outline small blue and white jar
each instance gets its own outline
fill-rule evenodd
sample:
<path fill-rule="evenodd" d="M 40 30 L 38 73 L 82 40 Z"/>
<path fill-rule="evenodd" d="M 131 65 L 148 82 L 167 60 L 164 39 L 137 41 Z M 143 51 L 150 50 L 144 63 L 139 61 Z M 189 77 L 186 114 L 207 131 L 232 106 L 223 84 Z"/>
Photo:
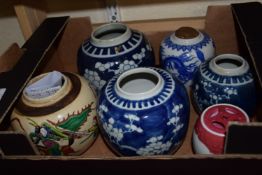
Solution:
<path fill-rule="evenodd" d="M 249 117 L 252 117 L 255 111 L 256 107 L 256 92 L 255 83 L 248 63 L 245 59 L 238 55 L 234 54 L 222 54 L 201 65 L 199 70 L 196 76 L 194 83 L 192 87 L 193 101 L 196 111 L 200 113 L 208 107 L 214 104 L 222 103 L 226 103 L 235 105 L 241 108 L 247 113 Z"/>
<path fill-rule="evenodd" d="M 98 93 L 109 79 L 115 75 L 123 72 L 130 69 L 143 66 L 154 66 L 155 62 L 153 51 L 151 46 L 149 42 L 141 32 L 134 30 L 130 29 L 127 25 L 120 23 L 112 23 L 108 24 L 102 25 L 92 32 L 91 37 L 86 40 L 81 46 L 78 51 L 78 58 L 77 62 L 79 73 L 85 77 L 91 84 Z"/>
<path fill-rule="evenodd" d="M 98 102 L 98 121 L 101 132 L 109 146 L 119 155 L 126 156 L 141 156 L 169 154 L 174 153 L 180 146 L 184 139 L 188 126 L 190 110 L 190 102 L 185 88 L 178 80 L 174 80 L 172 76 L 165 70 L 156 68 L 135 68 L 113 77 L 103 89 Z"/>
<path fill-rule="evenodd" d="M 201 64 L 215 56 L 215 47 L 213 39 L 206 33 L 200 31 L 196 29 L 189 27 L 181 27 L 174 32 L 168 36 L 161 42 L 160 51 L 161 62 L 164 69 L 166 70 L 183 83 L 186 87 L 190 87 L 192 84 L 194 76 L 196 72 Z"/>

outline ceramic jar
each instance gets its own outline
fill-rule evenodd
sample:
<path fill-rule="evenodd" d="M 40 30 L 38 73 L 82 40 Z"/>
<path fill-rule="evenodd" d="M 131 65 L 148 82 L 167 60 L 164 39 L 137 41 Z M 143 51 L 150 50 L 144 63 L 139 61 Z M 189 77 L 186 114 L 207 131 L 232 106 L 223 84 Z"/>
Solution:
<path fill-rule="evenodd" d="M 92 32 L 91 37 L 86 40 L 81 46 L 78 51 L 78 58 L 77 63 L 80 74 L 90 81 L 93 87 L 99 92 L 109 79 L 115 75 L 123 72 L 130 69 L 143 66 L 154 66 L 155 62 L 153 53 L 152 48 L 149 42 L 142 33 L 136 30 L 130 29 L 127 25 L 120 23 L 109 23 L 101 26 Z"/>
<path fill-rule="evenodd" d="M 196 110 L 200 113 L 206 108 L 214 104 L 221 103 L 227 103 L 235 105 L 239 107 L 245 111 L 250 117 L 254 114 L 256 106 L 256 91 L 255 87 L 254 80 L 250 71 L 249 65 L 245 59 L 238 55 L 232 54 L 222 54 L 212 59 L 206 63 L 201 65 L 199 70 L 196 76 L 194 84 L 192 88 L 193 94 L 193 102 Z"/>
<path fill-rule="evenodd" d="M 215 56 L 215 47 L 213 39 L 206 33 L 190 27 L 181 27 L 174 32 L 168 36 L 161 42 L 160 51 L 160 55 L 163 68 L 165 69 L 184 84 L 186 87 L 190 87 L 192 85 L 192 81 L 196 72 L 201 64 L 207 60 Z"/>
<path fill-rule="evenodd" d="M 195 153 L 202 154 L 222 154 L 224 151 L 224 146 L 227 129 L 229 122 L 235 122 L 244 123 L 249 122 L 249 118 L 245 112 L 240 108 L 236 106 L 229 104 L 215 104 L 205 109 L 201 115 L 197 120 L 194 128 L 193 135 L 193 146 Z"/>
<path fill-rule="evenodd" d="M 189 99 L 185 87 L 179 82 L 174 80 L 170 74 L 164 70 L 155 68 L 137 68 L 127 71 L 118 76 L 113 77 L 107 84 L 98 101 L 98 122 L 101 129 L 101 132 L 108 144 L 118 155 L 129 156 L 140 156 L 165 154 L 169 154 L 175 152 L 181 144 L 185 136 L 188 127 L 190 107 Z"/>
<path fill-rule="evenodd" d="M 21 97 L 11 115 L 11 124 L 14 130 L 25 132 L 36 146 L 41 154 L 54 155 L 79 155 L 85 152 L 91 145 L 97 136 L 98 128 L 96 118 L 96 98 L 86 79 L 76 74 L 67 72 L 63 72 L 62 77 L 62 85 L 60 89 L 51 95 L 40 98 L 34 98 L 28 95 L 24 90 Z M 30 80 L 27 87 L 47 75 L 47 73 L 44 73 Z"/>

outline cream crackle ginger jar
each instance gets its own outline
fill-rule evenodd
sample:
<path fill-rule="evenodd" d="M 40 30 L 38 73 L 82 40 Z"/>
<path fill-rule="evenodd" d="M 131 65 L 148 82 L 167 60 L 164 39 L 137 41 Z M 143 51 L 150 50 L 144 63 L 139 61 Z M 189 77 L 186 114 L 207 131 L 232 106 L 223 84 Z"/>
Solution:
<path fill-rule="evenodd" d="M 77 74 L 66 72 L 61 73 L 54 71 L 55 72 L 46 73 L 36 76 L 29 82 L 11 115 L 11 124 L 14 130 L 18 131 L 22 131 L 26 133 L 42 154 L 53 155 L 79 155 L 86 151 L 96 139 L 98 130 L 96 118 L 96 99 L 95 94 L 89 86 L 87 80 Z"/>

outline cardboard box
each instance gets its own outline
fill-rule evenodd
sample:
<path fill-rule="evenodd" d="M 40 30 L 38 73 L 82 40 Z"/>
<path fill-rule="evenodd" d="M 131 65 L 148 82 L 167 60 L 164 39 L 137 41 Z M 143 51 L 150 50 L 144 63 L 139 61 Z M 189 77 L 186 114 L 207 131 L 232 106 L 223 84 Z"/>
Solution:
<path fill-rule="evenodd" d="M 64 71 L 77 72 L 76 61 L 77 50 L 82 42 L 91 35 L 92 25 L 89 18 L 79 18 L 71 19 L 67 17 L 61 17 L 59 18 L 49 18 L 43 22 L 26 43 L 20 48 L 16 45 L 12 45 L 0 59 L 1 70 L 5 70 L 0 75 L 0 82 L 6 82 L 0 85 L 0 90 L 3 94 L 0 101 L 0 117 L 2 131 L 0 131 L 0 163 L 1 169 L 7 168 L 8 171 L 29 173 L 27 172 L 43 173 L 70 172 L 75 173 L 83 171 L 87 173 L 97 173 L 106 171 L 119 172 L 127 174 L 141 173 L 142 169 L 151 172 L 159 173 L 168 172 L 177 173 L 178 171 L 195 173 L 198 172 L 214 172 L 218 173 L 231 172 L 235 172 L 234 168 L 243 173 L 255 174 L 260 172 L 259 168 L 262 161 L 262 155 L 254 154 L 235 154 L 213 155 L 197 155 L 193 153 L 191 142 L 192 132 L 197 115 L 191 105 L 191 112 L 189 128 L 183 144 L 177 152 L 172 155 L 140 157 L 117 157 L 108 147 L 100 136 L 91 147 L 82 156 L 54 156 L 32 155 L 32 153 L 37 153 L 30 140 L 21 133 L 10 131 L 9 124 L 10 110 L 11 112 L 20 94 L 27 83 L 35 75 L 53 70 Z M 247 42 L 239 43 L 237 32 L 241 21 L 237 21 L 235 25 L 231 9 L 231 6 L 209 6 L 205 20 L 205 27 L 199 29 L 204 30 L 213 37 L 217 48 L 216 54 L 229 53 L 239 53 L 242 48 L 241 43 L 244 47 L 249 46 Z M 170 21 L 168 30 L 162 31 L 143 31 L 151 42 L 154 49 L 157 61 L 159 63 L 158 55 L 160 43 L 164 36 L 169 34 L 179 27 L 179 24 L 195 27 L 192 23 L 180 23 L 181 19 Z M 163 21 L 150 21 L 154 25 L 164 24 Z M 260 123 L 254 122 L 253 123 L 261 129 Z M 144 26 L 143 22 L 136 25 Z"/>

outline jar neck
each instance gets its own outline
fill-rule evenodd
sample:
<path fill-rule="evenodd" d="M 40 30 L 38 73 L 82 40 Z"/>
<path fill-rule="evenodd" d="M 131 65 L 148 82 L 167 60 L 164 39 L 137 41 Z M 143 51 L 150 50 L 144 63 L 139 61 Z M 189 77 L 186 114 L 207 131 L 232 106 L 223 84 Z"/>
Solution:
<path fill-rule="evenodd" d="M 63 83 L 61 87 L 58 91 L 53 94 L 46 97 L 40 98 L 32 98 L 23 91 L 22 97 L 22 101 L 27 105 L 37 107 L 46 106 L 51 105 L 59 101 L 67 95 L 72 87 L 72 83 L 69 78 L 64 75 L 62 75 Z M 28 83 L 29 85 L 37 81 L 47 75 L 47 73 L 43 74 L 42 74 L 34 78 Z"/>
<path fill-rule="evenodd" d="M 239 55 L 231 54 L 223 54 L 216 57 L 209 62 L 209 66 L 212 71 L 219 75 L 228 76 L 238 76 L 248 72 L 249 68 L 249 66 L 246 60 L 240 56 Z"/>
<path fill-rule="evenodd" d="M 99 27 L 94 30 L 91 35 L 91 40 L 90 40 L 92 44 L 101 47 L 109 47 L 113 46 L 118 45 L 128 40 L 131 36 L 131 31 L 127 25 L 120 23 L 109 23 L 111 24 L 106 24 Z"/>
<path fill-rule="evenodd" d="M 148 68 L 136 68 L 125 72 L 118 77 L 115 87 L 115 90 L 118 95 L 123 98 L 131 100 L 141 100 L 149 98 L 154 96 L 158 94 L 162 89 L 164 84 L 163 79 L 158 72 L 152 69 Z"/>

